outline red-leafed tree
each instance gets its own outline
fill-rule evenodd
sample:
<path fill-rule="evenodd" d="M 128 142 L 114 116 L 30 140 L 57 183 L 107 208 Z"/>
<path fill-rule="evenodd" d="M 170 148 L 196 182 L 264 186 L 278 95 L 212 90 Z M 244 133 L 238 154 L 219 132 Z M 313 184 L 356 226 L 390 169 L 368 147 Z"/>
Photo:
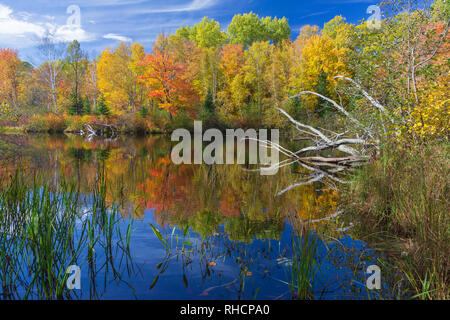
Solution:
<path fill-rule="evenodd" d="M 156 100 L 160 108 L 167 110 L 172 116 L 184 109 L 192 115 L 193 115 L 195 103 L 199 99 L 187 76 L 187 67 L 184 63 L 176 61 L 170 51 L 168 41 L 164 36 L 160 36 L 153 49 L 153 53 L 145 56 L 141 64 L 145 68 L 144 73 L 139 79 L 140 83 L 144 84 L 148 90 L 150 98 Z"/>

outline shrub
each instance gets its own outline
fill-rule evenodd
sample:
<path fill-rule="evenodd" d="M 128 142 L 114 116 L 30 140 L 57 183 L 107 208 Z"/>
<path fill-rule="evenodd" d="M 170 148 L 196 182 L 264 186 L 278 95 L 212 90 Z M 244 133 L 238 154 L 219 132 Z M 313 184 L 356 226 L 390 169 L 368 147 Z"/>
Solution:
<path fill-rule="evenodd" d="M 120 128 L 121 132 L 131 134 L 144 134 L 148 132 L 149 132 L 149 127 L 148 127 L 146 119 L 142 118 L 139 114 L 127 114 L 118 119 L 119 125 L 118 127 Z"/>
<path fill-rule="evenodd" d="M 63 115 L 59 115 L 52 113 L 48 113 L 45 117 L 46 128 L 49 133 L 63 133 L 67 128 L 67 124 L 64 116 Z"/>
<path fill-rule="evenodd" d="M 191 118 L 188 114 L 184 112 L 181 112 L 173 116 L 172 120 L 166 123 L 165 128 L 164 128 L 166 132 L 173 132 L 174 130 L 182 128 L 182 129 L 186 129 L 192 131 L 193 131 L 194 123 L 194 119 Z"/>
<path fill-rule="evenodd" d="M 68 125 L 67 120 L 65 116 L 53 113 L 49 113 L 44 115 L 34 115 L 25 126 L 25 130 L 28 132 L 39 132 L 58 133 L 62 133 L 67 129 Z"/>
<path fill-rule="evenodd" d="M 28 123 L 25 127 L 27 132 L 44 132 L 48 130 L 46 126 L 46 122 L 43 116 L 37 114 L 31 117 Z"/>
<path fill-rule="evenodd" d="M 65 118 L 68 126 L 67 129 L 68 132 L 79 132 L 83 129 L 84 123 L 81 116 L 69 116 Z"/>

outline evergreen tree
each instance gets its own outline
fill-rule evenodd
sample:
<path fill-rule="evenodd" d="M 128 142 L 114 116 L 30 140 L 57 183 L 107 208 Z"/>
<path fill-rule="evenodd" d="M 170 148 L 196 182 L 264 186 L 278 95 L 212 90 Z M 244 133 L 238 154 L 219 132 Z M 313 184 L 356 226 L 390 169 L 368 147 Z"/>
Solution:
<path fill-rule="evenodd" d="M 202 106 L 200 110 L 200 118 L 202 121 L 206 121 L 208 122 L 214 115 L 215 111 L 215 107 L 211 90 L 208 90 L 208 91 Z"/>
<path fill-rule="evenodd" d="M 79 99 L 75 93 L 72 93 L 71 96 L 71 102 L 69 108 L 69 114 L 72 115 L 82 115 L 83 113 L 83 102 Z"/>
<path fill-rule="evenodd" d="M 215 107 L 211 90 L 209 88 L 203 105 L 203 109 L 208 112 L 212 114 L 214 113 L 215 109 Z"/>
<path fill-rule="evenodd" d="M 108 106 L 106 104 L 104 99 L 104 95 L 102 94 L 101 93 L 100 99 L 98 103 L 98 110 L 99 114 L 106 116 L 108 116 L 110 115 L 110 111 Z"/>
<path fill-rule="evenodd" d="M 149 114 L 149 110 L 148 106 L 145 105 L 141 107 L 139 111 L 140 114 L 142 118 L 144 118 L 148 116 Z"/>
<path fill-rule="evenodd" d="M 330 98 L 330 93 L 328 89 L 329 84 L 327 78 L 327 74 L 322 69 L 321 72 L 319 76 L 317 85 L 316 90 L 316 92 L 328 98 Z M 318 115 L 322 117 L 323 116 L 329 111 L 331 106 L 329 102 L 319 98 L 319 102 L 318 105 L 315 110 Z"/>
<path fill-rule="evenodd" d="M 91 104 L 88 97 L 85 97 L 83 100 L 83 114 L 86 115 L 90 115 L 92 112 Z"/>

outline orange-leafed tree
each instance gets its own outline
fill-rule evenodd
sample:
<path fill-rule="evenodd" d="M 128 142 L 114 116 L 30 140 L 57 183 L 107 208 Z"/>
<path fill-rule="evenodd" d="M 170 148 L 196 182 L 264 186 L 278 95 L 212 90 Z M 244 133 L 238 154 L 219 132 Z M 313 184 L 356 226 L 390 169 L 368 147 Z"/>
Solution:
<path fill-rule="evenodd" d="M 238 44 L 237 45 L 233 44 L 228 44 L 223 46 L 221 54 L 221 65 L 223 70 L 226 77 L 227 82 L 230 82 L 235 76 L 239 74 L 243 74 L 243 67 L 245 60 L 244 49 L 242 45 Z"/>
<path fill-rule="evenodd" d="M 141 63 L 144 68 L 143 75 L 139 77 L 140 83 L 144 84 L 148 91 L 150 98 L 154 100 L 158 103 L 159 107 L 168 111 L 172 115 L 178 114 L 182 109 L 194 115 L 195 104 L 199 99 L 188 78 L 187 69 L 187 65 L 176 61 L 169 48 L 169 44 L 166 37 L 160 36 L 153 49 L 153 53 L 145 56 Z"/>
<path fill-rule="evenodd" d="M 18 108 L 19 100 L 20 76 L 22 63 L 18 57 L 17 51 L 10 49 L 0 49 L 0 103 L 5 103 L 14 109 Z"/>

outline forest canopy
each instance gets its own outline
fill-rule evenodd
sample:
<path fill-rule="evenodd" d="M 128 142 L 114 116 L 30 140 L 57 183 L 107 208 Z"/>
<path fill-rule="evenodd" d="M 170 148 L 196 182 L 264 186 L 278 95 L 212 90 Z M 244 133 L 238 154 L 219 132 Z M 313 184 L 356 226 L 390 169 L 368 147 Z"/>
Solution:
<path fill-rule="evenodd" d="M 293 116 L 311 119 L 332 118 L 335 111 L 330 103 L 314 95 L 307 95 L 285 102 L 287 98 L 302 91 L 313 91 L 334 100 L 339 100 L 349 111 L 371 117 L 368 111 L 368 101 L 336 77 L 343 76 L 353 79 L 383 105 L 388 106 L 390 115 L 405 119 L 400 127 L 391 128 L 395 134 L 426 138 L 447 135 L 449 130 L 449 5 L 443 0 L 437 0 L 427 7 L 420 1 L 407 13 L 394 0 L 382 6 L 384 16 L 379 29 L 374 29 L 365 20 L 357 24 L 348 23 L 345 17 L 337 16 L 322 27 L 306 25 L 302 27 L 296 39 L 291 38 L 292 31 L 286 18 L 261 17 L 252 12 L 235 16 L 226 30 L 216 20 L 206 17 L 195 25 L 180 27 L 174 34 L 161 34 L 152 48 L 144 48 L 141 44 L 120 42 L 116 48 L 105 48 L 98 57 L 89 57 L 77 40 L 67 44 L 55 42 L 50 34 L 42 39 L 39 50 L 46 61 L 37 67 L 19 59 L 17 50 L 13 48 L 0 48 L 0 122 L 33 123 L 37 129 L 44 125 L 76 129 L 86 122 L 101 119 L 123 125 L 128 123 L 148 129 L 164 131 L 193 119 L 198 119 L 225 126 L 285 127 L 287 122 L 276 109 L 282 105 Z"/>

